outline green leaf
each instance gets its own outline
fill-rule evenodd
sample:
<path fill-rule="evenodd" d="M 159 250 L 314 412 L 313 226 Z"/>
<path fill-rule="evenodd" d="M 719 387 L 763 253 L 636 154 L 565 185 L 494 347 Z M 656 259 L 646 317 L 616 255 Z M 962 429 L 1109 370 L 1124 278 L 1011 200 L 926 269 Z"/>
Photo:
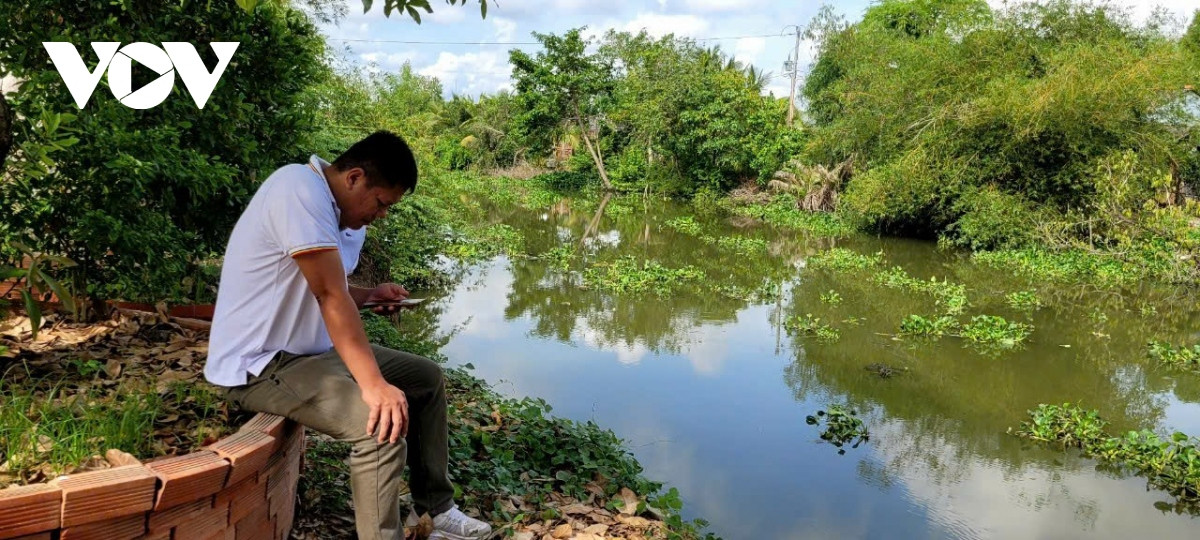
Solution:
<path fill-rule="evenodd" d="M 31 339 L 36 339 L 41 323 L 41 313 L 36 301 L 27 289 L 21 289 L 20 293 L 24 301 L 27 313 L 30 319 L 32 331 Z"/>
<path fill-rule="evenodd" d="M 421 18 L 419 12 L 410 5 L 406 7 L 408 14 L 414 19 L 417 24 L 421 24 Z"/>
<path fill-rule="evenodd" d="M 480 0 L 481 8 L 481 14 L 482 18 L 486 19 L 488 7 L 487 2 L 487 0 Z"/>
<path fill-rule="evenodd" d="M 257 6 L 260 0 L 236 0 L 236 2 L 241 8 L 247 12 L 252 12 Z"/>
<path fill-rule="evenodd" d="M 362 12 L 366 13 L 370 11 L 371 6 L 372 8 L 373 0 L 362 0 L 363 2 L 364 11 Z"/>
<path fill-rule="evenodd" d="M 46 283 L 51 289 L 65 308 L 73 314 L 76 312 L 75 304 L 73 298 L 59 282 L 44 272 L 39 270 L 40 279 Z"/>

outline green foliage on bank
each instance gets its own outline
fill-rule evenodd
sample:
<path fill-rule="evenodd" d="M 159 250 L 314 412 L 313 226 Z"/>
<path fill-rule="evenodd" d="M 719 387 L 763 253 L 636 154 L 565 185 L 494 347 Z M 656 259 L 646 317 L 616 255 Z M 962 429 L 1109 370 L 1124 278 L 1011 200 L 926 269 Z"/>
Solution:
<path fill-rule="evenodd" d="M 826 12 L 812 25 L 820 55 L 803 90 L 813 124 L 803 160 L 831 166 L 852 159 L 855 173 L 844 187 L 837 209 L 848 221 L 866 230 L 917 237 L 942 237 L 947 244 L 978 250 L 1070 249 L 1107 254 L 1116 262 L 1150 267 L 1150 273 L 1171 279 L 1194 280 L 1200 239 L 1189 222 L 1199 216 L 1196 205 L 1185 202 L 1184 192 L 1200 186 L 1200 97 L 1188 90 L 1200 65 L 1194 44 L 1198 31 L 1195 19 L 1182 40 L 1170 22 L 1155 18 L 1138 25 L 1113 5 L 1051 0 L 992 9 L 982 0 L 882 1 L 869 8 L 862 21 L 850 25 Z"/>

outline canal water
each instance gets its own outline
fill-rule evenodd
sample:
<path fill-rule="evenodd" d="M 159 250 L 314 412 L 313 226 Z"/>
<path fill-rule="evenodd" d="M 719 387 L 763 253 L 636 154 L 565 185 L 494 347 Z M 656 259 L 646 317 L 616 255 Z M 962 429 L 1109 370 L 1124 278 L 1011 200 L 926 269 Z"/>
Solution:
<path fill-rule="evenodd" d="M 1159 366 L 1146 355 L 1147 341 L 1195 342 L 1196 299 L 1167 286 L 1117 290 L 1039 282 L 978 264 L 927 242 L 869 237 L 820 238 L 738 217 L 693 215 L 693 209 L 658 200 L 619 199 L 603 204 L 565 200 L 545 212 L 485 206 L 484 222 L 507 225 L 525 237 L 523 252 L 475 267 L 437 306 L 442 331 L 453 335 L 444 350 L 453 365 L 468 364 L 503 395 L 544 398 L 560 417 L 595 421 L 623 438 L 651 477 L 681 491 L 687 516 L 708 519 L 710 530 L 727 539 L 856 538 L 1200 538 L 1200 519 L 1173 510 L 1173 499 L 1138 477 L 1107 469 L 1074 453 L 1037 445 L 1009 434 L 1040 403 L 1076 402 L 1099 410 L 1115 431 L 1144 428 L 1200 434 L 1200 376 Z M 1034 326 L 1027 343 L 1013 351 L 978 350 L 951 336 L 933 342 L 898 338 L 898 324 L 910 313 L 932 318 L 940 311 L 931 296 L 880 286 L 871 275 L 897 265 L 917 279 L 938 278 L 965 285 L 969 304 L 958 319 L 966 323 L 975 315 L 997 315 Z M 703 279 L 665 293 L 618 291 L 585 278 L 586 269 L 624 259 L 703 271 Z M 832 404 L 847 404 L 864 421 L 870 440 L 841 454 L 805 419 Z M 808 267 L 809 258 L 834 246 L 884 257 L 884 266 L 867 272 L 838 272 Z M 789 328 L 788 320 L 808 314 L 837 331 L 837 340 L 819 340 Z M 1033 291 L 1045 306 L 1032 312 L 1010 308 L 1004 296 L 1016 291 Z M 562 246 L 574 247 L 574 259 L 539 256 Z M 896 375 L 881 378 L 878 365 L 885 365 Z"/>

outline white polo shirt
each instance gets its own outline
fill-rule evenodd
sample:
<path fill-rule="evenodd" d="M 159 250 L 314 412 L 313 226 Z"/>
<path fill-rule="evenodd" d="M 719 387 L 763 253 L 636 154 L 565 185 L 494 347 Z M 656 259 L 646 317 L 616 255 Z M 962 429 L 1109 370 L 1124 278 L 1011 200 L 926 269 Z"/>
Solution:
<path fill-rule="evenodd" d="M 204 374 L 211 383 L 228 387 L 246 384 L 250 376 L 258 375 L 280 350 L 296 354 L 319 354 L 331 349 L 332 345 L 317 302 L 293 257 L 304 252 L 338 248 L 347 276 L 356 268 L 366 234 L 366 227 L 356 230 L 339 228 L 340 211 L 322 171 L 328 163 L 314 155 L 307 164 L 290 164 L 277 170 L 260 186 L 235 226 L 225 252 Z"/>

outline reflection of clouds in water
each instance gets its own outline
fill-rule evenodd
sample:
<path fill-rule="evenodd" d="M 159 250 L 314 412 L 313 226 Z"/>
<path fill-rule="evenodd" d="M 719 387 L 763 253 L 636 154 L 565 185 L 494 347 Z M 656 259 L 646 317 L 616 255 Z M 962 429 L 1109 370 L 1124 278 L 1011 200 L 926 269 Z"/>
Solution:
<path fill-rule="evenodd" d="M 1082 461 L 1080 466 L 1052 467 L 1030 460 L 1017 465 L 980 457 L 957 447 L 943 437 L 901 420 L 882 420 L 871 425 L 871 449 L 885 464 L 872 475 L 903 486 L 907 498 L 928 512 L 931 526 L 940 526 L 957 538 L 1069 538 L 1084 534 L 1115 538 L 1141 537 L 1168 538 L 1195 537 L 1195 525 L 1187 516 L 1161 516 L 1153 507 L 1153 502 L 1171 499 L 1165 493 L 1138 489 L 1145 482 L 1140 478 L 1120 479 L 1107 477 L 1092 471 L 1088 461 Z M 878 484 L 879 478 L 867 480 Z"/>
<path fill-rule="evenodd" d="M 688 332 L 688 338 L 679 354 L 687 359 L 696 373 L 707 375 L 715 375 L 720 373 L 729 354 L 726 325 L 701 325 Z M 615 353 L 618 361 L 626 365 L 637 365 L 648 356 L 657 354 L 639 340 L 628 342 L 606 339 L 602 332 L 592 328 L 586 317 L 578 317 L 575 321 L 572 340 L 583 344 L 594 350 Z"/>
<path fill-rule="evenodd" d="M 714 325 L 704 325 L 691 332 L 692 339 L 685 346 L 682 354 L 687 358 L 696 373 L 710 376 L 720 373 L 729 354 L 727 338 L 727 329 L 722 326 Z"/>
<path fill-rule="evenodd" d="M 1190 434 L 1200 434 L 1200 404 L 1183 402 L 1173 397 L 1169 399 L 1164 411 L 1166 419 L 1162 422 L 1168 432 L 1179 431 Z"/>
<path fill-rule="evenodd" d="M 606 232 L 596 234 L 584 240 L 585 245 L 590 248 L 605 247 L 615 247 L 619 245 L 621 240 L 621 236 L 619 231 L 614 229 Z"/>
<path fill-rule="evenodd" d="M 449 300 L 440 319 L 442 330 L 447 331 L 462 325 L 460 332 L 465 335 L 495 339 L 502 338 L 511 329 L 504 316 L 504 311 L 508 303 L 508 295 L 512 287 L 513 279 L 509 272 L 497 272 L 484 270 L 476 286 L 469 289 L 461 289 Z M 504 264 L 502 258 L 494 262 L 492 266 Z"/>
<path fill-rule="evenodd" d="M 627 365 L 635 365 L 640 363 L 642 359 L 651 353 L 650 349 L 639 341 L 631 343 L 617 342 L 607 342 L 603 334 L 591 327 L 585 317 L 577 317 L 575 321 L 572 340 L 577 342 L 581 342 L 594 350 L 612 352 L 616 354 L 618 362 Z"/>

